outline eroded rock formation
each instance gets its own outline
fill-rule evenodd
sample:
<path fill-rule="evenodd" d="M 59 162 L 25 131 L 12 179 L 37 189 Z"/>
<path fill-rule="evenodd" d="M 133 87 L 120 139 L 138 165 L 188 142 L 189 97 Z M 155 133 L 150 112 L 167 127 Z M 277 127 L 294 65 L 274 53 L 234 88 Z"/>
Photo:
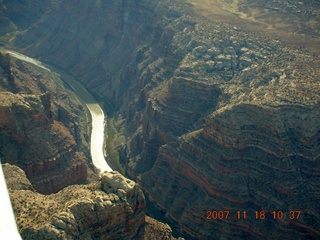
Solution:
<path fill-rule="evenodd" d="M 311 222 L 317 223 L 319 218 L 318 212 L 307 209 L 315 209 L 320 197 L 316 190 L 319 186 L 317 177 L 319 173 L 319 136 L 318 121 L 319 107 L 285 106 L 259 106 L 242 104 L 213 115 L 207 120 L 203 129 L 185 135 L 177 141 L 169 143 L 161 148 L 156 161 L 152 169 L 140 177 L 148 196 L 152 196 L 152 201 L 162 209 L 166 209 L 168 217 L 186 227 L 188 234 L 197 238 L 206 239 L 219 238 L 221 234 L 220 229 L 224 229 L 223 235 L 234 239 L 255 238 L 265 238 L 265 229 L 269 229 L 268 236 L 285 239 L 295 238 L 303 239 L 309 236 L 314 238 L 320 234 L 317 225 L 310 227 Z M 226 211 L 230 211 L 229 219 L 207 219 L 207 211 Z M 266 220 L 256 219 L 256 211 L 267 211 Z M 298 219 L 290 219 L 290 211 L 301 211 L 302 216 Z M 273 212 L 283 211 L 286 215 L 282 220 L 274 219 Z M 239 210 L 242 214 L 245 210 L 248 215 L 247 219 L 238 219 Z"/>
<path fill-rule="evenodd" d="M 41 69 L 10 57 L 1 55 L 1 81 L 0 104 L 0 153 L 2 161 L 20 166 L 26 173 L 36 190 L 42 193 L 49 193 L 56 192 L 71 184 L 87 181 L 87 173 L 88 169 L 85 155 L 88 151 L 87 144 L 85 138 L 86 133 L 80 123 L 80 116 L 77 117 L 73 114 L 83 108 L 75 97 L 66 97 L 67 93 L 63 88 L 61 82 L 55 82 L 53 78 L 49 78 Z M 61 109 L 65 109 L 62 114 Z M 64 100 L 62 96 L 66 96 Z"/>
<path fill-rule="evenodd" d="M 145 198 L 140 188 L 132 181 L 123 177 L 122 175 L 116 172 L 111 172 L 102 174 L 100 180 L 86 185 L 76 185 L 68 187 L 58 193 L 49 195 L 43 195 L 27 189 L 24 185 L 22 186 L 18 179 L 26 179 L 22 170 L 17 171 L 18 168 L 5 163 L 4 168 L 4 172 L 6 176 L 17 174 L 17 179 L 6 178 L 8 184 L 18 226 L 23 239 L 143 239 L 144 235 L 145 215 Z"/>
<path fill-rule="evenodd" d="M 46 113 L 50 110 L 44 108 L 41 97 L 29 95 L 15 94 L 7 92 L 1 92 L 0 101 L 1 108 L 0 112 L 1 118 L 0 122 L 1 142 L 1 149 L 2 157 L 5 161 L 22 167 L 31 181 L 39 192 L 47 193 L 56 192 L 64 187 L 87 179 L 87 170 L 86 161 L 84 155 L 77 151 L 74 139 L 65 126 L 51 118 L 51 120 Z"/>
<path fill-rule="evenodd" d="M 11 35 L 15 45 L 27 53 L 68 69 L 99 97 L 108 99 L 114 107 L 114 117 L 118 131 L 115 145 L 130 177 L 140 182 L 149 199 L 171 219 L 177 223 L 183 232 L 196 239 L 265 239 L 269 238 L 294 239 L 316 238 L 320 234 L 318 205 L 319 199 L 319 114 L 319 59 L 317 53 L 311 52 L 300 44 L 300 48 L 292 48 L 284 42 L 249 31 L 205 17 L 199 15 L 184 1 L 151 1 L 147 0 L 80 2 L 53 1 L 37 22 L 25 31 Z M 207 210 L 230 210 L 233 219 L 206 220 Z M 252 214 L 263 210 L 267 211 L 266 220 L 251 218 L 237 220 L 237 212 Z M 313 4 L 314 11 L 296 12 L 299 16 L 297 22 L 312 18 L 319 9 L 318 4 Z M 284 4 L 290 1 L 274 1 L 273 11 L 281 12 Z M 272 211 L 287 212 L 286 219 L 273 219 Z M 301 211 L 301 219 L 288 219 L 290 210 Z M 290 2 L 289 12 L 294 15 L 299 3 Z M 314 31 L 311 36 L 318 39 L 317 26 L 304 32 Z M 298 31 L 291 35 L 303 41 Z M 250 12 L 250 8 L 241 10 L 245 13 Z"/>

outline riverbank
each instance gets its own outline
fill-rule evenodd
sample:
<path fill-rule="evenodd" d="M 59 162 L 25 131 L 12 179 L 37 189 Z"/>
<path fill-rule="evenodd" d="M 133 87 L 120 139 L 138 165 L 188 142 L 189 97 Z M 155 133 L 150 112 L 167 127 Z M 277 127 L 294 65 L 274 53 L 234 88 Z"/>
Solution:
<path fill-rule="evenodd" d="M 91 145 L 90 149 L 91 153 L 92 162 L 94 166 L 100 170 L 100 172 L 108 171 L 112 171 L 112 168 L 108 164 L 105 159 L 104 154 L 104 145 L 105 121 L 105 117 L 104 112 L 93 96 L 77 81 L 75 80 L 73 76 L 66 72 L 51 66 L 44 64 L 37 60 L 24 55 L 20 53 L 4 49 L 1 49 L 1 52 L 8 53 L 12 56 L 19 59 L 33 64 L 45 70 L 59 75 L 61 79 L 71 87 L 73 91 L 81 102 L 85 105 L 90 113 L 92 126 L 91 133 L 91 140 L 90 138 Z"/>
<path fill-rule="evenodd" d="M 118 135 L 117 131 L 115 127 L 114 118 L 111 117 L 110 116 L 106 122 L 105 133 L 105 143 L 104 148 L 105 152 L 105 156 L 111 168 L 119 172 L 123 175 L 126 176 L 124 167 L 121 165 L 120 160 L 119 153 L 115 150 L 116 148 L 114 144 L 115 140 L 117 139 Z"/>

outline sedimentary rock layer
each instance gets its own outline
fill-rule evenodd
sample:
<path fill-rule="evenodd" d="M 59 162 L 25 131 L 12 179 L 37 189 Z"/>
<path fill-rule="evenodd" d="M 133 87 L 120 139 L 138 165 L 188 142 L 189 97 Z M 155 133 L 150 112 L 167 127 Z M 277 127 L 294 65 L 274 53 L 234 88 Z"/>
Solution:
<path fill-rule="evenodd" d="M 8 185 L 10 188 L 10 197 L 11 197 L 19 230 L 23 239 L 143 239 L 144 234 L 145 212 L 145 199 L 141 190 L 133 181 L 125 178 L 120 174 L 116 172 L 112 172 L 102 174 L 100 180 L 87 185 L 76 185 L 68 187 L 58 193 L 49 195 L 42 195 L 33 191 L 24 188 L 20 189 L 21 183 L 17 184 L 18 180 L 7 178 Z M 7 164 L 4 168 L 5 175 L 10 176 L 13 172 L 17 173 L 16 167 Z M 23 175 L 17 175 L 18 179 L 23 179 Z"/>
<path fill-rule="evenodd" d="M 23 62 L 19 60 L 15 60 L 8 55 L 4 56 L 0 55 L 0 71 L 1 79 L 0 90 L 0 154 L 2 161 L 20 166 L 26 173 L 36 190 L 43 193 L 50 193 L 59 191 L 64 187 L 74 183 L 83 182 L 87 180 L 87 173 L 88 169 L 85 155 L 88 151 L 87 143 L 84 136 L 87 134 L 83 125 L 80 124 L 81 115 L 75 117 L 74 113 L 79 110 L 80 103 L 71 96 L 67 97 L 64 89 L 61 80 L 56 82 L 44 71 L 39 68 Z"/>
<path fill-rule="evenodd" d="M 206 123 L 203 129 L 185 135 L 176 142 L 167 144 L 160 149 L 158 157 L 151 171 L 142 175 L 141 180 L 153 202 L 162 209 L 166 209 L 167 216 L 185 227 L 185 231 L 190 235 L 196 238 L 207 239 L 218 238 L 222 235 L 231 239 L 256 238 L 262 239 L 266 238 L 266 228 L 270 237 L 286 239 L 302 239 L 310 237 L 314 238 L 319 235 L 319 214 L 316 209 L 320 198 L 318 191 L 319 185 L 319 128 L 319 106 L 310 108 L 298 106 L 280 106 L 276 107 L 248 105 L 244 104 L 228 109 L 207 119 Z M 228 219 L 207 219 L 209 211 L 231 211 Z M 301 211 L 299 219 L 290 219 L 290 211 Z M 266 211 L 266 219 L 256 218 L 256 211 Z M 279 220 L 274 214 L 279 211 L 285 212 L 285 217 Z M 243 211 L 247 212 L 247 219 L 243 219 Z"/>
<path fill-rule="evenodd" d="M 40 97 L 32 95 L 13 94 L 9 92 L 2 92 L 0 95 L 0 110 L 1 154 L 5 162 L 17 165 L 24 169 L 28 177 L 39 192 L 48 193 L 56 192 L 64 187 L 87 179 L 87 167 L 84 154 L 77 152 L 76 145 L 74 139 L 65 126 L 49 117 L 46 113 L 51 111 L 45 108 Z"/>
<path fill-rule="evenodd" d="M 289 48 L 286 43 L 227 24 L 199 16 L 183 1 L 109 1 L 76 2 L 54 1 L 48 11 L 44 11 L 37 24 L 33 24 L 25 31 L 12 35 L 12 43 L 27 53 L 68 69 L 98 95 L 113 103 L 116 127 L 119 131 L 115 144 L 129 176 L 140 181 L 149 198 L 157 207 L 166 212 L 167 217 L 178 223 L 183 232 L 192 238 L 209 239 L 215 238 L 244 239 L 266 238 L 295 239 L 314 238 L 319 235 L 318 191 L 319 163 L 319 59 L 316 53 L 311 53 L 302 46 L 298 49 Z M 206 220 L 207 210 L 229 210 L 233 219 Z M 272 211 L 281 211 L 287 214 L 285 219 L 273 219 Z M 302 215 L 299 219 L 288 219 L 290 212 L 300 210 Z M 260 214 L 263 209 L 268 212 L 265 220 L 255 218 L 255 210 Z M 237 219 L 237 211 L 248 213 L 248 219 Z"/>

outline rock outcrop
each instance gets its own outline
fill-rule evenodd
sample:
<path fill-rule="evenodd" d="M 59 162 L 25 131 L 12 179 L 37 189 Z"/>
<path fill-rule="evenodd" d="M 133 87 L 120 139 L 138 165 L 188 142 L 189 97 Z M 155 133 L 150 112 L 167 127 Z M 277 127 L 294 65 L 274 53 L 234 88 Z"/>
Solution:
<path fill-rule="evenodd" d="M 64 187 L 77 182 L 83 182 L 87 180 L 87 167 L 85 158 L 83 154 L 77 151 L 76 142 L 65 126 L 49 117 L 48 116 L 49 109 L 45 109 L 41 97 L 33 95 L 13 94 L 9 92 L 0 92 L 0 123 L 1 145 L 0 150 L 2 157 L 6 162 L 20 166 L 25 172 L 37 191 L 44 193 L 50 193 L 59 191 Z"/>
<path fill-rule="evenodd" d="M 0 154 L 2 161 L 20 166 L 25 172 L 36 190 L 42 193 L 49 193 L 56 192 L 71 184 L 83 182 L 87 181 L 87 174 L 88 170 L 86 156 L 88 149 L 87 144 L 85 140 L 86 130 L 80 123 L 80 114 L 78 118 L 73 113 L 79 110 L 80 103 L 70 96 L 63 100 L 62 96 L 67 94 L 63 88 L 61 82 L 56 82 L 47 75 L 45 71 L 19 60 L 15 60 L 8 56 L 1 56 L 0 128 Z M 65 109 L 63 115 L 60 109 Z"/>
<path fill-rule="evenodd" d="M 317 209 L 317 203 L 320 199 L 318 192 L 319 160 L 319 107 L 285 106 L 269 107 L 271 106 L 258 107 L 254 105 L 242 104 L 210 116 L 207 120 L 203 129 L 185 135 L 177 141 L 166 145 L 161 148 L 157 159 L 152 169 L 141 177 L 142 184 L 154 203 L 161 209 L 166 209 L 167 216 L 185 227 L 186 232 L 195 238 L 208 239 L 218 239 L 221 235 L 220 229 L 224 229 L 223 236 L 232 239 L 256 238 L 265 239 L 265 229 L 269 229 L 268 237 L 287 239 L 304 239 L 308 237 L 315 238 L 320 234 L 318 225 L 320 216 L 318 212 L 310 209 Z M 208 217 L 208 211 L 230 211 L 228 218 L 214 219 Z M 301 211 L 299 219 L 290 219 L 290 211 Z M 256 218 L 256 211 L 266 211 L 266 219 Z M 281 210 L 286 215 L 281 219 L 272 215 Z M 247 212 L 247 219 L 238 218 L 239 213 Z"/>
<path fill-rule="evenodd" d="M 320 233 L 317 202 L 319 201 L 318 184 L 320 152 L 319 138 L 320 124 L 318 120 L 320 94 L 318 82 L 319 72 L 314 64 L 319 60 L 301 52 L 287 49 L 279 43 L 265 41 L 242 36 L 231 30 L 227 31 L 226 26 L 217 26 L 208 24 L 209 28 L 203 23 L 195 27 L 189 23 L 183 30 L 184 34 L 177 33 L 171 46 L 177 54 L 185 53 L 185 56 L 169 80 L 146 93 L 146 102 L 143 115 L 137 111 L 141 106 L 132 106 L 128 115 L 132 120 L 126 133 L 127 141 L 123 158 L 128 159 L 128 172 L 133 177 L 137 177 L 149 198 L 170 219 L 181 226 L 183 231 L 190 239 L 266 239 L 271 238 L 294 239 L 316 238 Z M 229 218 L 213 219 L 209 214 L 215 211 L 230 212 Z M 289 216 L 299 210 L 304 216 L 296 220 L 297 215 Z M 280 211 L 286 214 L 282 219 L 274 215 Z M 210 30 L 216 29 L 218 35 L 205 33 Z M 266 217 L 262 220 L 259 215 L 261 211 L 266 212 Z M 300 62 L 310 62 L 310 66 L 302 67 Z M 183 101 L 179 101 L 181 91 L 185 93 Z M 245 219 L 238 215 L 244 212 L 249 216 Z M 194 83 L 193 92 L 189 91 L 190 82 Z M 198 94 L 196 86 L 203 86 Z M 209 41 L 204 40 L 204 36 L 208 36 Z M 183 80 L 179 87 L 174 86 Z"/>
<path fill-rule="evenodd" d="M 14 165 L 13 165 L 6 163 L 4 164 L 2 164 L 3 171 L 4 173 L 7 186 L 8 189 L 13 190 L 34 190 L 32 185 L 25 173 L 22 169 Z"/>
<path fill-rule="evenodd" d="M 145 232 L 144 239 L 147 240 L 151 239 L 168 240 L 172 240 L 176 239 L 172 237 L 172 231 L 169 225 L 159 222 L 156 220 L 150 217 L 146 216 L 145 222 L 146 220 L 145 228 Z M 182 240 L 182 238 L 179 238 L 179 240 Z"/>
<path fill-rule="evenodd" d="M 18 179 L 25 179 L 25 175 L 21 174 L 21 168 L 18 172 L 17 167 L 5 163 L 4 168 L 5 175 L 9 176 L 16 172 L 17 179 L 7 178 L 10 194 L 19 230 L 23 239 L 144 239 L 145 214 L 146 208 L 144 195 L 137 184 L 116 172 L 103 173 L 99 181 L 93 182 L 87 185 L 74 185 L 66 188 L 55 194 L 47 195 L 43 195 L 27 189 L 19 183 Z"/>
<path fill-rule="evenodd" d="M 264 32 L 245 31 L 240 27 L 217 21 L 198 14 L 185 0 L 171 1 L 167 0 L 157 1 L 141 0 L 116 1 L 110 0 L 81 2 L 52 1 L 48 11 L 43 11 L 38 23 L 33 24 L 26 30 L 8 36 L 16 46 L 27 53 L 68 69 L 98 96 L 111 102 L 115 110 L 113 115 L 118 131 L 115 145 L 130 177 L 139 181 L 151 201 L 173 221 L 179 225 L 179 229 L 191 239 L 269 239 L 311 239 L 319 236 L 320 224 L 318 207 L 319 197 L 319 111 L 320 90 L 319 83 L 319 56 L 300 44 L 298 48 L 292 48 L 287 44 L 271 37 L 263 36 Z M 318 4 L 312 4 L 314 11 L 306 10 L 296 21 L 310 20 L 319 9 Z M 224 215 L 218 220 L 209 219 L 208 211 L 230 211 L 228 218 Z M 294 15 L 297 3 L 282 0 L 270 8 L 276 8 L 290 2 L 287 12 Z M 313 27 L 311 36 L 318 39 L 317 27 Z M 309 45 L 296 31 L 293 36 Z M 285 213 L 285 217 L 274 216 L 272 211 Z M 265 219 L 260 215 L 261 211 L 266 211 Z M 245 8 L 242 13 L 251 12 L 250 8 Z M 290 220 L 290 211 L 295 215 Z M 297 219 L 297 210 L 302 215 Z M 247 25 L 242 19 L 239 24 Z M 245 1 L 250 5 L 253 1 Z"/>

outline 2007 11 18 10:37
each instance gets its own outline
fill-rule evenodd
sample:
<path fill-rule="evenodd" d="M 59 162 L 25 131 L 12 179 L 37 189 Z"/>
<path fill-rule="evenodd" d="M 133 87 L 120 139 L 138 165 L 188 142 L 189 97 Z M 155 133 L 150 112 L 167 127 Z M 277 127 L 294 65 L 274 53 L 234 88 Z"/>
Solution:
<path fill-rule="evenodd" d="M 229 210 L 208 210 L 207 209 L 205 218 L 207 220 L 238 219 L 248 219 L 246 218 L 263 220 L 267 218 L 278 219 L 283 219 L 298 220 L 301 216 L 301 211 L 299 210 L 292 210 L 285 212 L 287 211 L 277 210 L 267 211 L 263 210 L 257 211 L 236 211 L 232 212 Z"/>

